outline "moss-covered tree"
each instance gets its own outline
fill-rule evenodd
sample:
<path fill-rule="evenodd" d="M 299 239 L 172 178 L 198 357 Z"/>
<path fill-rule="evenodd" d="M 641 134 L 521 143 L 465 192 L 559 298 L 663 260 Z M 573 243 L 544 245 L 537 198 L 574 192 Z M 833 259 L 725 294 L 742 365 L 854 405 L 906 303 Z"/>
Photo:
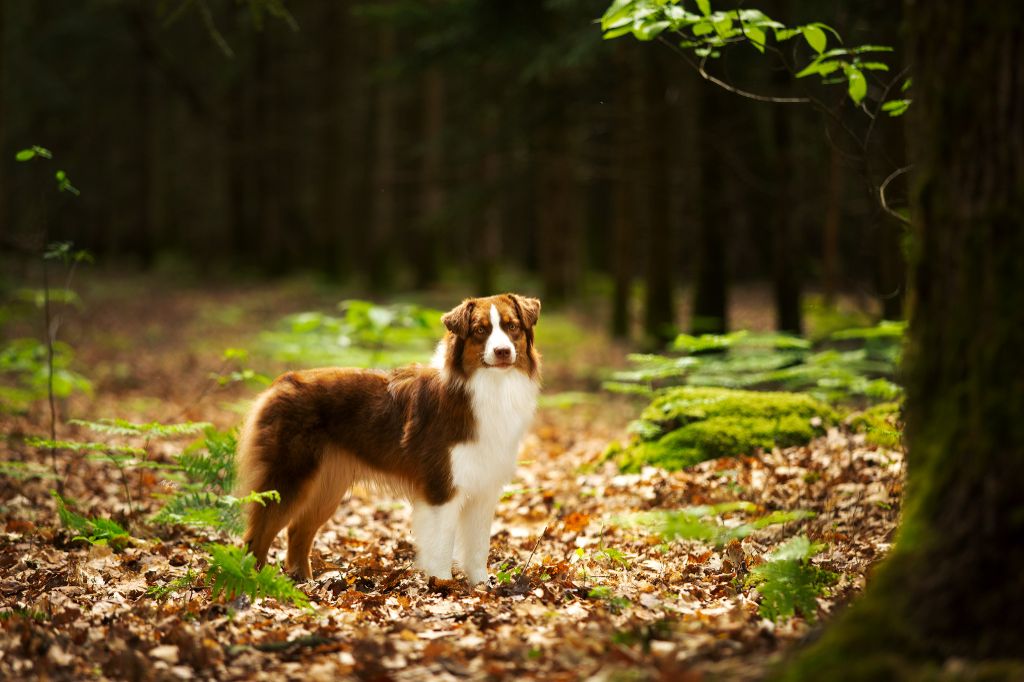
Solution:
<path fill-rule="evenodd" d="M 907 0 L 910 53 L 915 68 L 909 144 L 913 164 L 912 193 L 913 251 L 910 337 L 906 360 L 908 471 L 905 514 L 895 547 L 862 598 L 783 674 L 792 679 L 888 679 L 918 677 L 922 668 L 949 656 L 989 660 L 982 665 L 996 676 L 1019 675 L 990 660 L 1020 657 L 1024 651 L 1024 631 L 1019 610 L 1024 601 L 1024 368 L 1024 308 L 1019 300 L 1024 286 L 1024 123 L 1024 4 L 1013 0 L 979 3 L 963 0 Z"/>

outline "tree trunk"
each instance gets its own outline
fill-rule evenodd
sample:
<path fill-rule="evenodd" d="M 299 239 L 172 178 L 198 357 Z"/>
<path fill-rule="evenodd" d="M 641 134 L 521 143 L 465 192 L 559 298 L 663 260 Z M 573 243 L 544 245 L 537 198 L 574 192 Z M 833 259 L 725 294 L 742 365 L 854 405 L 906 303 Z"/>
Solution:
<path fill-rule="evenodd" d="M 439 271 L 438 230 L 445 205 L 444 162 L 445 142 L 444 138 L 445 108 L 445 87 L 443 71 L 437 65 L 427 70 L 423 78 L 422 137 L 421 143 L 423 148 L 420 167 L 420 210 L 415 225 L 418 256 L 414 261 L 415 283 L 418 289 L 428 288 L 437 282 Z"/>
<path fill-rule="evenodd" d="M 1024 289 L 1024 145 L 1024 3 L 1010 0 L 982 4 L 967 0 L 907 0 L 912 63 L 916 65 L 908 137 L 913 170 L 911 197 L 913 236 L 910 336 L 906 354 L 908 477 L 904 519 L 892 555 L 879 570 L 867 593 L 789 671 L 789 677 L 807 679 L 906 679 L 913 665 L 950 656 L 979 659 L 1021 657 L 1024 645 L 1019 609 L 1024 600 L 1024 507 L 1021 483 L 1024 467 L 1024 308 L 1019 300 Z"/>
<path fill-rule="evenodd" d="M 476 279 L 477 291 L 484 296 L 496 291 L 496 269 L 500 258 L 502 242 L 503 219 L 501 182 L 502 166 L 500 124 L 500 111 L 496 108 L 481 113 L 483 128 L 481 138 L 484 142 L 480 169 L 483 186 L 484 203 L 482 208 L 481 221 L 482 234 L 477 245 L 476 259 L 477 263 Z"/>
<path fill-rule="evenodd" d="M 833 142 L 829 147 L 829 166 L 825 216 L 823 227 L 822 262 L 822 280 L 824 303 L 830 306 L 835 303 L 839 287 L 840 269 L 839 237 L 841 224 L 841 213 L 843 197 L 843 178 L 840 149 Z"/>
<path fill-rule="evenodd" d="M 391 266 L 390 250 L 394 247 L 392 240 L 395 234 L 397 210 L 396 183 L 396 137 L 397 103 L 393 83 L 384 75 L 376 85 L 376 108 L 373 188 L 373 211 L 372 230 L 369 241 L 369 284 L 374 291 L 381 291 L 391 283 Z M 379 64 L 387 64 L 394 58 L 396 41 L 395 28 L 382 24 L 378 29 L 377 59 Z"/>
<path fill-rule="evenodd" d="M 800 182 L 795 178 L 796 168 L 793 156 L 794 142 L 792 129 L 794 112 L 787 109 L 776 108 L 773 113 L 775 152 L 775 169 L 777 181 L 776 201 L 774 209 L 775 219 L 771 235 L 772 249 L 773 291 L 776 316 L 776 329 L 782 333 L 802 334 L 800 267 L 802 263 L 799 218 L 795 209 L 795 189 Z"/>
<path fill-rule="evenodd" d="M 727 329 L 727 288 L 726 239 L 727 223 L 713 207 L 721 188 L 717 181 L 721 176 L 720 161 L 708 147 L 710 143 L 705 136 L 701 138 L 704 183 L 701 204 L 701 212 L 698 219 L 694 268 L 693 310 L 691 324 L 692 334 L 724 333 Z M 713 95 L 702 99 L 714 99 Z M 705 120 L 714 120 L 709 115 Z"/>
<path fill-rule="evenodd" d="M 661 346 L 674 338 L 676 334 L 673 295 L 673 236 L 672 203 L 669 196 L 668 138 L 677 132 L 670 115 L 671 109 L 667 100 L 665 72 L 662 52 L 646 51 L 645 80 L 646 118 L 643 132 L 645 145 L 647 201 L 652 210 L 646 247 L 646 279 L 644 309 L 644 329 L 647 339 Z"/>
<path fill-rule="evenodd" d="M 345 163 L 344 131 L 350 124 L 349 115 L 350 107 L 345 106 L 345 98 L 350 92 L 349 74 L 344 46 L 348 45 L 346 38 L 351 31 L 348 21 L 349 8 L 341 2 L 329 2 L 324 5 L 323 25 L 320 30 L 323 60 L 323 78 L 321 89 L 323 121 L 316 220 L 313 231 L 316 254 L 312 254 L 320 269 L 335 280 L 346 276 L 349 265 L 343 247 L 347 225 L 344 220 L 346 175 L 352 171 Z"/>

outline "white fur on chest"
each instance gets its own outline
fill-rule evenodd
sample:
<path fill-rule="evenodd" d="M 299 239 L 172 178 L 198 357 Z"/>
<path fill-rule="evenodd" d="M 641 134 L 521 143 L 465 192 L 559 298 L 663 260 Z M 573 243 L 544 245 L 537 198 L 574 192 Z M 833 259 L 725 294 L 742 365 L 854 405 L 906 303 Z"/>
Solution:
<path fill-rule="evenodd" d="M 495 494 L 514 477 L 519 445 L 534 416 L 539 388 L 537 384 L 521 372 L 513 369 L 503 371 L 486 369 L 475 372 L 466 384 L 476 425 L 476 440 L 455 446 L 451 452 L 453 480 L 458 496 L 464 499 Z"/>

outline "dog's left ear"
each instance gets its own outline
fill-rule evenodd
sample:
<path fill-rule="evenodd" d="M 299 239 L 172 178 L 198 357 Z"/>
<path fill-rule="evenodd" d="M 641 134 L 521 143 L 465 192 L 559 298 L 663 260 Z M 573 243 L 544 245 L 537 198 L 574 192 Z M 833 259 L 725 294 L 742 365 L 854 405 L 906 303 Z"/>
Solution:
<path fill-rule="evenodd" d="M 541 307 L 541 303 L 539 299 L 521 296 L 517 294 L 507 294 L 514 304 L 520 310 L 524 325 L 530 328 L 535 326 L 539 318 Z"/>
<path fill-rule="evenodd" d="M 468 298 L 467 300 L 441 317 L 441 321 L 450 332 L 461 338 L 468 338 L 474 302 Z"/>

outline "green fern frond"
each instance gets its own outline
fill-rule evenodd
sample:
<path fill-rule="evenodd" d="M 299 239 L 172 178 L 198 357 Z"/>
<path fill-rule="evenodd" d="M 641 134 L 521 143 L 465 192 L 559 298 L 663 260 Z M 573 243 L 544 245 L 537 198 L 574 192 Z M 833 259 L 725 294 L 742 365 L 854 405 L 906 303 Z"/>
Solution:
<path fill-rule="evenodd" d="M 42 449 L 52 448 L 61 450 L 108 453 L 116 453 L 128 455 L 145 455 L 145 450 L 141 448 L 106 443 L 57 440 L 35 437 L 27 437 L 24 442 L 29 446 Z"/>
<path fill-rule="evenodd" d="M 90 519 L 75 512 L 70 509 L 66 500 L 55 490 L 50 491 L 56 502 L 58 515 L 63 525 L 76 534 L 73 538 L 74 541 L 83 541 L 93 545 L 109 545 L 116 549 L 120 549 L 134 541 L 129 532 L 113 520 L 100 518 Z"/>
<path fill-rule="evenodd" d="M 147 588 L 146 595 L 159 601 L 164 601 L 173 593 L 190 589 L 200 584 L 202 577 L 200 574 L 189 567 L 184 575 L 175 578 L 163 585 L 152 585 Z"/>
<path fill-rule="evenodd" d="M 246 595 L 252 599 L 270 597 L 282 602 L 288 602 L 303 609 L 312 610 L 308 596 L 298 589 L 287 575 L 283 574 L 278 567 L 267 564 L 257 572 L 255 557 L 241 548 L 234 546 L 213 543 L 206 546 L 210 556 L 210 563 L 206 576 L 213 598 L 223 596 L 228 599 L 233 599 L 240 595 Z"/>
<path fill-rule="evenodd" d="M 97 433 L 120 436 L 137 436 L 160 439 L 167 438 L 177 438 L 198 433 L 213 426 L 207 422 L 187 422 L 175 424 L 166 424 L 158 422 L 136 423 L 118 418 L 105 418 L 95 421 L 73 419 L 69 423 L 85 427 Z"/>
<path fill-rule="evenodd" d="M 838 575 L 811 564 L 809 560 L 823 549 L 824 545 L 810 542 L 806 536 L 800 535 L 789 540 L 772 553 L 766 562 L 753 568 L 746 582 L 747 586 L 755 586 L 762 597 L 758 612 L 764 617 L 775 620 L 800 614 L 812 622 L 817 616 L 817 596 L 827 593 L 829 587 L 837 581 Z"/>

